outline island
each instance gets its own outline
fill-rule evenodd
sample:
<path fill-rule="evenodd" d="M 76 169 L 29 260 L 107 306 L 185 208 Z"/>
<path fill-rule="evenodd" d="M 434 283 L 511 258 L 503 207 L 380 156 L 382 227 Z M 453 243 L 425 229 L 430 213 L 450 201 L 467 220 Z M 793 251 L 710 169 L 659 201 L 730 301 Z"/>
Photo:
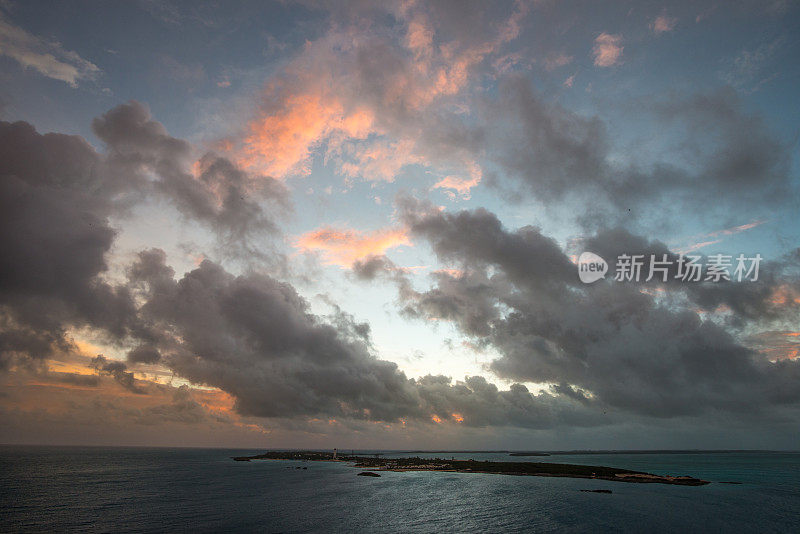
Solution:
<path fill-rule="evenodd" d="M 507 462 L 410 457 L 400 458 L 386 458 L 379 454 L 371 456 L 351 454 L 346 455 L 323 451 L 271 451 L 259 455 L 234 457 L 234 461 L 270 460 L 321 461 L 335 461 L 348 463 L 357 468 L 375 471 L 425 471 L 496 474 L 524 476 L 539 476 L 581 478 L 633 483 L 654 483 L 693 486 L 706 485 L 708 481 L 686 476 L 675 476 L 659 475 L 617 468 L 598 466 L 535 462 Z"/>

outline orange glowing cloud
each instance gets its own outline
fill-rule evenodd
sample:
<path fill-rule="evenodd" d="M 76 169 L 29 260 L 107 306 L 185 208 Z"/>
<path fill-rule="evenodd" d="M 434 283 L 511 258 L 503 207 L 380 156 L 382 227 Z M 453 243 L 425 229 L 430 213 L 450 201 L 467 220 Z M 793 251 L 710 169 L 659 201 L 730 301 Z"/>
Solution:
<path fill-rule="evenodd" d="M 450 268 L 440 269 L 433 271 L 434 274 L 444 274 L 452 278 L 459 278 L 463 277 L 466 273 L 466 271 L 458 269 Z"/>
<path fill-rule="evenodd" d="M 216 388 L 210 389 L 206 389 L 192 388 L 194 400 L 211 412 L 215 412 L 224 413 L 230 416 L 234 416 L 235 397 L 224 391 Z"/>
<path fill-rule="evenodd" d="M 326 263 L 348 268 L 356 261 L 371 256 L 384 254 L 388 249 L 400 246 L 412 246 L 405 229 L 382 229 L 369 233 L 348 229 L 339 230 L 329 227 L 325 227 L 302 235 L 295 243 L 295 247 L 302 252 L 322 252 Z"/>
<path fill-rule="evenodd" d="M 244 168 L 280 179 L 310 174 L 314 154 L 321 153 L 325 162 L 348 180 L 357 177 L 370 181 L 393 181 L 401 168 L 411 164 L 459 170 L 465 158 L 463 154 L 435 153 L 428 147 L 418 145 L 419 127 L 391 116 L 391 110 L 400 108 L 421 113 L 444 98 L 459 95 L 466 88 L 475 68 L 489 56 L 498 53 L 503 45 L 519 36 L 522 19 L 529 8 L 520 2 L 508 19 L 498 26 L 494 36 L 484 41 L 467 45 L 457 41 L 437 42 L 436 26 L 428 19 L 424 6 L 409 1 L 388 8 L 407 27 L 399 45 L 407 50 L 406 63 L 382 80 L 380 92 L 372 99 L 358 99 L 360 79 L 358 69 L 364 53 L 378 37 L 372 34 L 370 29 L 356 26 L 338 28 L 315 41 L 306 43 L 303 51 L 266 86 L 256 112 L 237 139 L 224 141 L 234 159 Z M 467 177 L 447 176 L 433 187 L 451 191 L 450 196 L 468 197 L 470 191 L 481 179 L 476 163 L 468 163 Z"/>
<path fill-rule="evenodd" d="M 800 332 L 790 331 L 766 331 L 756 335 L 752 336 L 747 340 L 751 347 L 759 351 L 767 357 L 770 361 L 793 360 L 797 359 L 800 354 L 800 342 L 796 339 L 800 337 Z"/>
<path fill-rule="evenodd" d="M 244 166 L 277 178 L 284 178 L 292 174 L 306 175 L 310 173 L 310 159 L 312 150 L 320 140 L 339 132 L 348 137 L 360 138 L 365 137 L 371 130 L 373 119 L 372 113 L 365 109 L 357 109 L 348 113 L 339 99 L 321 94 L 290 94 L 280 104 L 274 112 L 264 114 L 250 123 L 249 128 L 250 134 L 244 139 L 244 146 L 239 159 Z"/>
<path fill-rule="evenodd" d="M 768 300 L 774 305 L 781 306 L 796 304 L 800 304 L 800 293 L 793 287 L 787 284 L 783 284 L 776 287 Z"/>

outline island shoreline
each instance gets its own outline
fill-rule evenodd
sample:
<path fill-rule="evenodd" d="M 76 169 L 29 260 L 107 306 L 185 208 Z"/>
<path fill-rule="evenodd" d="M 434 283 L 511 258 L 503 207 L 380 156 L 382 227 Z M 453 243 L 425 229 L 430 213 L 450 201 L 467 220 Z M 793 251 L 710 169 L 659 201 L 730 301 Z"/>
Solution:
<path fill-rule="evenodd" d="M 660 475 L 610 467 L 585 465 L 532 462 L 504 462 L 411 457 L 401 458 L 383 458 L 378 455 L 374 457 L 353 455 L 338 455 L 334 453 L 319 451 L 272 451 L 260 455 L 232 457 L 234 461 L 271 460 L 317 461 L 340 462 L 348 463 L 357 468 L 391 472 L 422 471 L 430 471 L 452 473 L 476 473 L 521 476 L 537 476 L 604 480 L 616 482 L 639 483 L 654 483 L 689 486 L 702 486 L 711 482 L 692 477 Z"/>

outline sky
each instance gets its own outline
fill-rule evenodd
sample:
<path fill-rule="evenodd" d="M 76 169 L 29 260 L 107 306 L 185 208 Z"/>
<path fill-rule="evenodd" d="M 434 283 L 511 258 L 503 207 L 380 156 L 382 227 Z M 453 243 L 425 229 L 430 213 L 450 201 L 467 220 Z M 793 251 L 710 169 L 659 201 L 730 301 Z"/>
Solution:
<path fill-rule="evenodd" d="M 800 415 L 800 251 L 798 142 L 800 66 L 800 5 L 791 1 L 594 2 L 590 1 L 398 2 L 50 2 L 5 0 L 0 12 L 0 443 L 387 449 L 563 449 L 736 448 L 797 449 Z M 584 251 L 606 264 L 595 280 L 583 280 Z M 624 257 L 638 259 L 642 277 L 625 276 Z M 685 274 L 687 259 L 701 267 L 697 280 Z"/>

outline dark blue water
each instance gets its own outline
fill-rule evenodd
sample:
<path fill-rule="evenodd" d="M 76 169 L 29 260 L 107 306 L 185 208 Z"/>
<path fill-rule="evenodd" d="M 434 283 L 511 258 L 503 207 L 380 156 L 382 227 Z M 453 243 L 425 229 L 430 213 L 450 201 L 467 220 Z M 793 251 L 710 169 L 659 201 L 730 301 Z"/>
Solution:
<path fill-rule="evenodd" d="M 615 466 L 663 474 L 689 475 L 715 481 L 740 481 L 742 485 L 714 484 L 698 487 L 622 483 L 597 480 L 424 472 L 383 473 L 381 478 L 357 477 L 358 470 L 341 463 L 271 461 L 233 462 L 229 456 L 256 453 L 260 451 L 181 449 L 0 447 L 0 532 L 35 531 L 141 531 L 380 532 L 412 531 L 429 532 L 479 531 L 500 532 L 544 531 L 581 532 L 610 530 L 639 532 L 714 531 L 800 532 L 800 453 L 774 453 L 591 455 L 552 456 L 545 458 L 511 458 L 504 454 L 433 455 L 462 458 L 543 461 Z M 578 489 L 612 489 L 614 494 L 582 493 Z"/>

